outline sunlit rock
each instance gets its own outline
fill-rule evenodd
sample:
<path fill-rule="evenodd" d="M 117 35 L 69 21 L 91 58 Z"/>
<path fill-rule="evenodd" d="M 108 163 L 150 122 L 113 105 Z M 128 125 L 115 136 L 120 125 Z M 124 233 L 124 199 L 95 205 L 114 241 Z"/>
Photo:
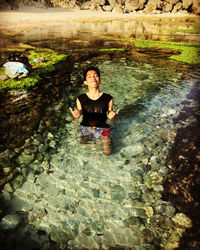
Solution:
<path fill-rule="evenodd" d="M 114 185 L 111 189 L 111 198 L 113 201 L 122 202 L 122 200 L 124 200 L 126 196 L 126 195 L 125 191 L 123 187 L 119 185 Z"/>
<path fill-rule="evenodd" d="M 14 229 L 18 226 L 21 220 L 20 216 L 16 214 L 10 214 L 5 216 L 1 219 L 0 224 L 0 228 L 4 231 Z"/>
<path fill-rule="evenodd" d="M 31 163 L 33 160 L 35 156 L 34 154 L 28 154 L 24 152 L 22 152 L 22 154 L 18 157 L 17 162 L 20 164 L 27 164 L 27 165 Z"/>
<path fill-rule="evenodd" d="M 177 213 L 172 219 L 177 225 L 183 227 L 188 228 L 192 226 L 192 222 L 185 214 L 181 213 Z"/>

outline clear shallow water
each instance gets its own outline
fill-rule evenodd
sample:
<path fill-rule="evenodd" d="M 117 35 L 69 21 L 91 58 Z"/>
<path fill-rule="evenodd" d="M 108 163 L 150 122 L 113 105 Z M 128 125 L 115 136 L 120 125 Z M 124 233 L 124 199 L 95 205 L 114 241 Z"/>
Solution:
<path fill-rule="evenodd" d="M 114 153 L 108 157 L 102 154 L 100 142 L 96 141 L 89 144 L 80 144 L 79 127 L 80 120 L 73 120 L 68 107 L 69 103 L 73 104 L 78 94 L 86 91 L 84 85 L 74 94 L 65 93 L 61 101 L 48 109 L 41 122 L 37 133 L 24 144 L 24 149 L 16 160 L 20 171 L 27 174 L 27 178 L 23 185 L 14 192 L 10 198 L 10 212 L 26 214 L 27 222 L 25 227 L 19 227 L 19 237 L 23 238 L 29 230 L 28 238 L 36 241 L 41 246 L 51 244 L 47 239 L 47 234 L 62 249 L 107 249 L 112 246 L 128 247 L 132 249 L 158 249 L 162 246 L 171 249 L 178 240 L 183 229 L 175 219 L 176 212 L 169 202 L 162 200 L 162 181 L 168 170 L 165 164 L 168 152 L 175 136 L 176 128 L 173 124 L 173 118 L 178 115 L 181 108 L 181 102 L 189 92 L 194 81 L 192 74 L 188 80 L 182 80 L 182 73 L 145 64 L 133 62 L 129 62 L 124 58 L 120 60 L 99 60 L 97 64 L 101 71 L 102 79 L 101 90 L 112 95 L 115 101 L 115 109 L 120 109 L 119 118 L 110 122 L 113 134 Z M 42 237 L 37 234 L 38 230 L 43 230 L 47 233 Z M 48 121 L 53 118 L 56 123 L 52 126 L 48 126 Z M 84 64 L 93 62 L 92 59 Z M 9 196 L 5 194 L 5 200 Z"/>

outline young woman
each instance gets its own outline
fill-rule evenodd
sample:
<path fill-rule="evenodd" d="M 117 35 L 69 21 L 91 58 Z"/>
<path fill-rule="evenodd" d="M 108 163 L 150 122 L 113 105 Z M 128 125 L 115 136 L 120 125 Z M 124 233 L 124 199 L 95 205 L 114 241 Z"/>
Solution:
<path fill-rule="evenodd" d="M 82 135 L 88 137 L 96 138 L 100 138 L 102 142 L 102 148 L 104 154 L 108 155 L 112 153 L 112 145 L 110 137 L 110 132 L 109 126 L 106 122 L 107 118 L 111 119 L 115 118 L 119 111 L 115 112 L 113 110 L 113 98 L 111 95 L 101 92 L 99 86 L 101 82 L 99 69 L 95 67 L 88 67 L 84 73 L 84 82 L 88 87 L 88 92 L 79 96 L 76 101 L 77 109 L 73 110 L 71 107 L 70 110 L 74 118 L 78 118 L 83 114 L 83 119 L 80 125 L 80 130 Z"/>

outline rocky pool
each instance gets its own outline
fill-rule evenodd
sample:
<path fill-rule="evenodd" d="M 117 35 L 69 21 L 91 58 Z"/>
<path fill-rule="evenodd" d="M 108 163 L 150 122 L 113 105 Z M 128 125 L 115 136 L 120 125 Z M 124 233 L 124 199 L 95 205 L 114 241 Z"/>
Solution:
<path fill-rule="evenodd" d="M 81 51 L 79 46 L 71 53 L 77 58 L 73 62 L 70 84 L 64 88 L 61 98 L 47 107 L 34 133 L 25 142 L 22 147 L 1 152 L 2 171 L 8 174 L 14 171 L 14 178 L 3 186 L 1 199 L 2 203 L 2 212 L 0 224 L 1 229 L 0 240 L 5 245 L 5 249 L 153 249 L 173 249 L 178 247 L 180 239 L 185 230 L 192 225 L 190 218 L 185 214 L 178 210 L 167 200 L 163 198 L 164 187 L 163 182 L 171 167 L 166 161 L 175 139 L 177 130 L 186 125 L 182 123 L 174 124 L 174 120 L 180 113 L 193 87 L 199 80 L 200 72 L 196 67 L 189 67 L 182 64 L 169 63 L 163 54 L 159 57 L 160 63 L 156 63 L 156 58 L 149 60 L 154 55 L 144 51 L 140 52 L 129 49 L 127 55 L 121 52 L 92 56 L 86 55 L 84 59 L 78 60 L 78 55 Z M 82 70 L 85 66 L 91 64 L 97 66 L 101 72 L 101 90 L 112 95 L 115 101 L 114 110 L 121 109 L 118 118 L 110 122 L 114 152 L 108 157 L 102 154 L 101 143 L 97 140 L 86 144 L 80 144 L 79 124 L 81 120 L 73 120 L 68 106 L 74 107 L 76 96 L 86 91 L 84 85 L 78 84 Z M 28 42 L 33 45 L 56 47 L 56 43 L 42 40 Z M 141 60 L 139 53 L 146 55 L 147 60 Z M 71 50 L 71 45 L 65 50 L 68 54 Z M 63 39 L 61 52 L 65 51 Z M 87 50 L 87 41 L 83 48 Z"/>

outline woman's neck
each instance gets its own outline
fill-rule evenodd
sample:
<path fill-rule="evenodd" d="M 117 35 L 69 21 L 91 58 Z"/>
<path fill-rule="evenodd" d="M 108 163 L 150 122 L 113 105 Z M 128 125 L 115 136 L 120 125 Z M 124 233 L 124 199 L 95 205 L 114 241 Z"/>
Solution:
<path fill-rule="evenodd" d="M 86 93 L 89 98 L 95 100 L 99 98 L 99 97 L 104 93 L 99 90 L 101 89 L 97 89 L 91 88 L 93 89 L 88 89 L 88 92 Z"/>

